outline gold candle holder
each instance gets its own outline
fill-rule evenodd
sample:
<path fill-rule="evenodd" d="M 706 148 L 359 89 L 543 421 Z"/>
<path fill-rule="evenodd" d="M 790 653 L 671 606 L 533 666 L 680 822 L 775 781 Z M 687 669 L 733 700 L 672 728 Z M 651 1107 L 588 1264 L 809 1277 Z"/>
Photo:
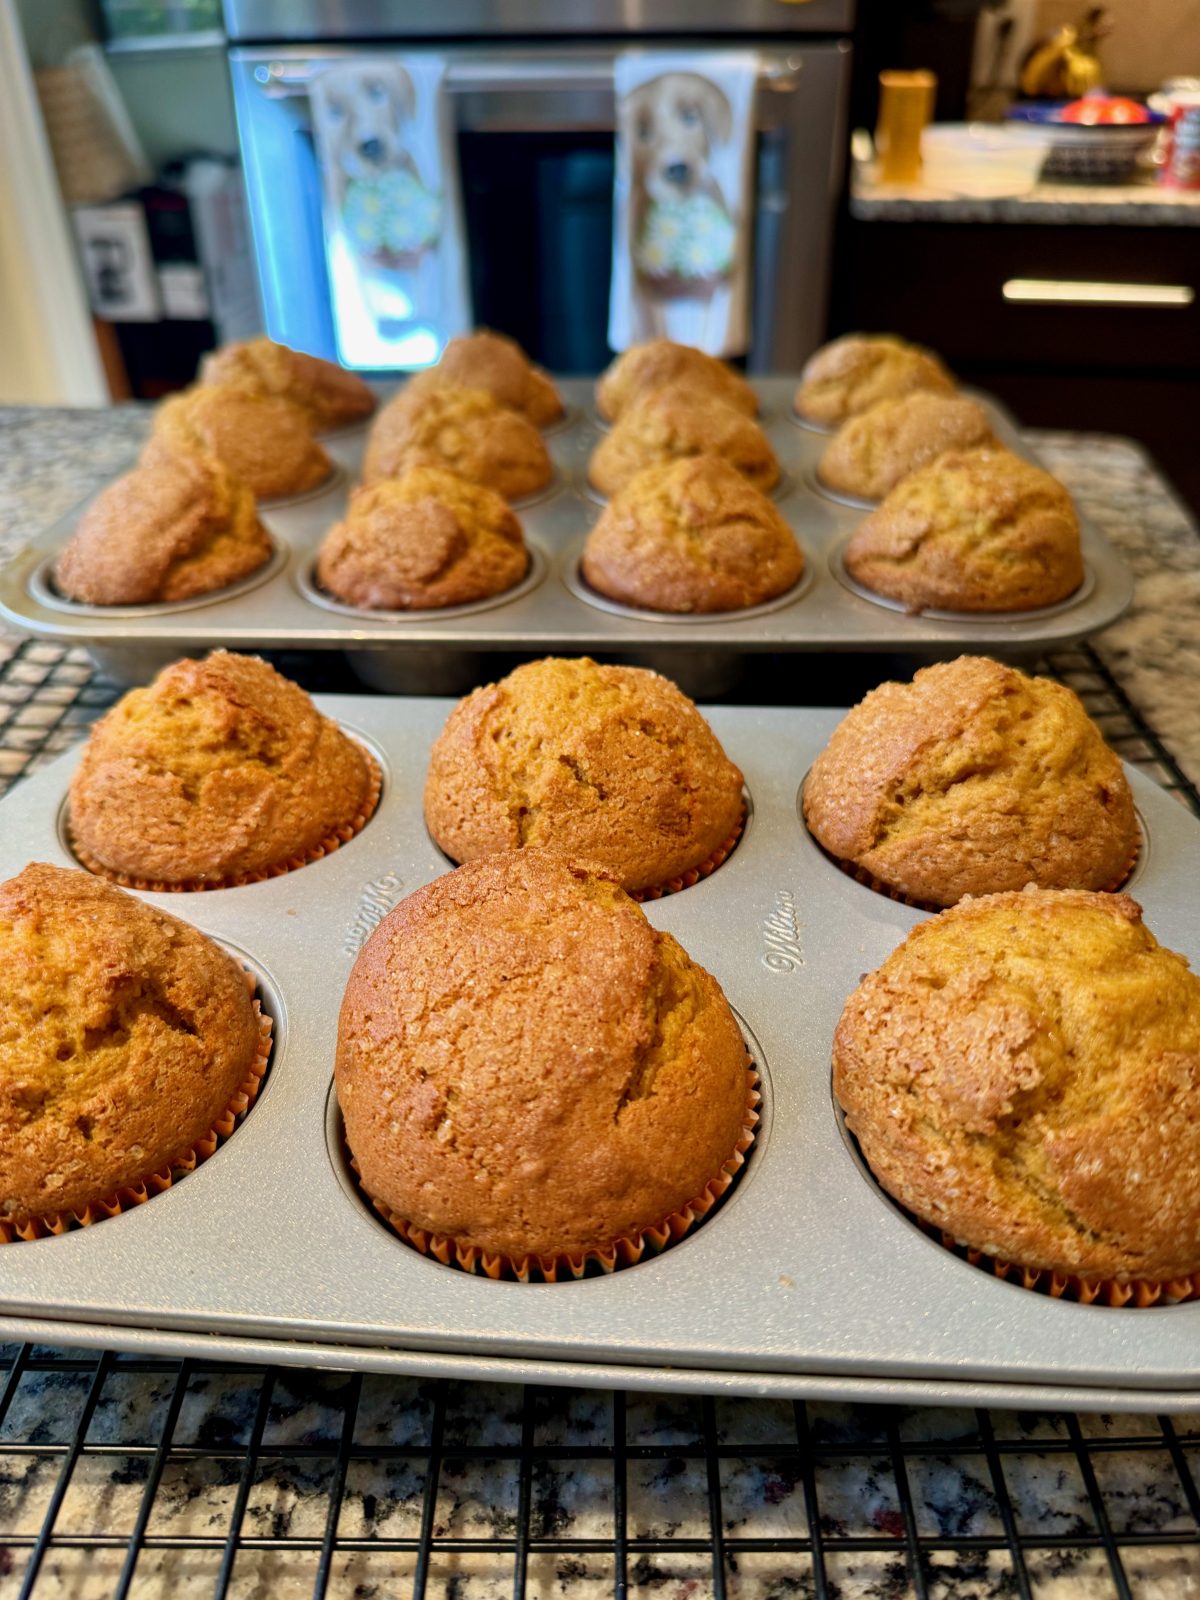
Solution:
<path fill-rule="evenodd" d="M 936 75 L 929 70 L 885 71 L 880 74 L 881 91 L 875 141 L 879 161 L 878 180 L 884 183 L 912 183 L 919 179 L 921 172 L 921 132 L 931 119 L 937 83 Z"/>

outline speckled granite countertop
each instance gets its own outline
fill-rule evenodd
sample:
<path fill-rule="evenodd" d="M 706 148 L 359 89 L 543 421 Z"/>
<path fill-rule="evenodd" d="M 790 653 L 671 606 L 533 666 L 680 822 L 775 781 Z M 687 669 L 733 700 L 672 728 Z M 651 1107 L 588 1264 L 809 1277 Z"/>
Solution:
<path fill-rule="evenodd" d="M 917 183 L 908 185 L 879 185 L 859 177 L 852 188 L 850 212 L 860 220 L 1021 223 L 1052 225 L 1069 224 L 1153 227 L 1169 226 L 1200 227 L 1200 191 L 1171 190 L 1152 182 L 1112 185 L 1042 182 L 1025 195 L 1003 198 L 965 197 Z"/>
<path fill-rule="evenodd" d="M 514 1541 L 529 1541 L 524 1593 L 581 1600 L 613 1594 L 622 1558 L 631 1594 L 665 1600 L 785 1600 L 806 1595 L 841 1600 L 990 1600 L 1029 1594 L 1040 1600 L 1195 1600 L 1200 1594 L 1200 1500 L 1190 1470 L 1200 1465 L 1200 1417 L 1079 1417 L 732 1401 L 549 1390 L 526 1395 L 514 1388 L 312 1373 L 184 1372 L 169 1364 L 71 1365 L 56 1356 L 3 1382 L 15 1352 L 0 1348 L 0 1600 L 18 1596 L 70 1442 L 85 1422 L 87 1447 L 74 1464 L 32 1592 L 40 1600 L 98 1600 L 115 1592 L 164 1425 L 174 1424 L 129 1593 L 143 1600 L 214 1593 L 242 1484 L 243 1514 L 228 1594 L 274 1600 L 314 1593 L 323 1535 L 336 1528 L 327 1594 L 377 1600 L 413 1592 L 422 1522 L 433 1546 L 422 1592 L 449 1600 L 494 1600 L 514 1592 Z M 1134 567 L 1138 586 L 1132 612 L 1095 642 L 1104 661 L 1192 779 L 1200 782 L 1200 548 L 1195 526 L 1136 446 L 1106 437 L 1038 435 L 1042 454 Z M 143 413 L 0 411 L 0 556 L 128 459 L 144 425 Z M 770 1549 L 771 1540 L 809 1541 L 817 1531 L 822 1551 Z M 723 1588 L 710 1557 L 714 1525 L 724 1539 Z M 263 1449 L 247 1479 L 244 1453 L 256 1437 Z M 436 1436 L 439 1468 L 431 1475 L 427 1456 Z M 616 1530 L 629 1542 L 623 1558 L 613 1552 Z M 613 1474 L 625 1486 L 622 1526 Z M 86 1547 L 97 1532 L 109 1536 L 109 1548 Z M 345 1470 L 341 1507 L 330 1495 Z"/>

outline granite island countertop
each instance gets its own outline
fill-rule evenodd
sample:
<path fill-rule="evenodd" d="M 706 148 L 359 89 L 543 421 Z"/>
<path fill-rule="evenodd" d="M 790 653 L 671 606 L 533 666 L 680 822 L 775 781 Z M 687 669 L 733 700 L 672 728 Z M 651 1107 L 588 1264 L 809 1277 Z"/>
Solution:
<path fill-rule="evenodd" d="M 614 1592 L 614 1472 L 624 1470 L 629 1593 L 661 1600 L 702 1600 L 718 1592 L 707 1551 L 714 1514 L 726 1543 L 725 1591 L 737 1600 L 776 1600 L 824 1593 L 839 1600 L 899 1600 L 924 1592 L 944 1600 L 990 1600 L 1028 1592 L 1043 1600 L 1106 1600 L 1125 1591 L 1145 1600 L 1193 1600 L 1200 1595 L 1200 1502 L 1178 1463 L 1200 1459 L 1200 1414 L 1176 1417 L 1168 1434 L 1154 1417 L 1082 1416 L 819 1405 L 632 1394 L 620 1407 L 610 1394 L 565 1388 L 528 1393 L 505 1386 L 284 1371 L 265 1381 L 256 1369 L 179 1373 L 173 1363 L 116 1363 L 96 1377 L 90 1356 L 76 1367 L 52 1351 L 45 1367 L 0 1376 L 0 1600 L 16 1597 L 70 1441 L 91 1405 L 87 1450 L 75 1464 L 40 1571 L 34 1600 L 97 1600 L 114 1592 L 164 1425 L 175 1417 L 147 1532 L 162 1541 L 140 1553 L 129 1592 L 140 1600 L 213 1593 L 251 1441 L 263 1446 L 244 1498 L 243 1534 L 253 1542 L 236 1557 L 229 1594 L 277 1599 L 311 1594 L 340 1458 L 346 1473 L 336 1535 L 359 1546 L 333 1552 L 328 1594 L 374 1600 L 411 1592 L 423 1515 L 434 1545 L 426 1593 L 447 1600 L 494 1600 L 513 1592 L 513 1538 L 523 1526 L 531 1540 L 526 1593 L 586 1600 Z M 1138 582 L 1132 611 L 1094 643 L 1110 670 L 1192 779 L 1200 782 L 1200 548 L 1195 526 L 1137 447 L 1121 440 L 1058 434 L 1036 436 L 1037 447 L 1131 564 Z M 0 556 L 129 459 L 146 424 L 142 411 L 0 413 Z M 820 1583 L 810 1552 L 770 1550 L 770 1540 L 809 1538 L 811 1508 L 825 1552 Z M 925 1587 L 919 1590 L 905 1561 L 910 1538 L 925 1547 Z M 1104 1546 L 1119 1538 L 1128 1591 L 1118 1589 Z M 440 1442 L 437 1478 L 426 1469 L 434 1435 Z M 115 1540 L 104 1550 L 85 1547 L 98 1531 Z M 388 1539 L 408 1548 L 371 1549 Z"/>
<path fill-rule="evenodd" d="M 920 221 L 924 222 L 1156 227 L 1200 227 L 1200 191 L 1171 190 L 1151 181 L 1114 184 L 1039 182 L 1027 194 L 1005 197 L 964 196 L 920 183 L 882 185 L 857 174 L 851 188 L 850 211 L 855 218 L 865 221 Z"/>

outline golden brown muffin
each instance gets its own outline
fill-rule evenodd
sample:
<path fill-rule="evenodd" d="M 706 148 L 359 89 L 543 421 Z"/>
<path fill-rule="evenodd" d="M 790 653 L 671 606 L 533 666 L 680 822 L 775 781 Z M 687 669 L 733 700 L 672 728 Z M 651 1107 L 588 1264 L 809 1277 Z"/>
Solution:
<path fill-rule="evenodd" d="M 813 766 L 804 788 L 804 816 L 813 835 L 833 856 L 862 868 L 880 883 L 915 901 L 946 906 L 963 897 L 1019 889 L 1031 883 L 1046 888 L 1115 889 L 1138 853 L 1138 832 L 1132 797 L 1122 766 L 1069 688 L 985 658 L 966 656 L 920 670 L 910 684 L 884 682 L 848 713 Z"/>
<path fill-rule="evenodd" d="M 441 467 L 455 472 L 468 481 L 493 489 L 509 501 L 539 492 L 551 482 L 554 470 L 540 434 L 527 419 L 502 407 L 487 392 L 447 384 L 423 393 L 404 389 L 382 409 L 372 428 L 363 465 L 363 481 L 368 484 L 385 477 L 401 476 L 413 467 Z"/>
<path fill-rule="evenodd" d="M 582 560 L 582 575 L 598 592 L 627 604 L 676 613 L 713 613 L 754 606 L 789 590 L 802 576 L 804 559 L 792 530 L 773 504 L 729 463 L 717 456 L 699 455 L 642 470 L 613 498 L 587 537 Z"/>
<path fill-rule="evenodd" d="M 545 428 L 560 420 L 564 413 L 563 403 L 553 382 L 545 372 L 531 363 L 519 345 L 503 335 L 485 329 L 450 340 L 436 365 L 414 375 L 406 386 L 413 394 L 425 393 L 448 384 L 486 391 L 502 406 L 523 416 L 538 428 Z"/>
<path fill-rule="evenodd" d="M 356 374 L 334 364 L 261 337 L 226 345 L 204 358 L 199 382 L 235 386 L 249 392 L 287 398 L 307 412 L 313 428 L 321 430 L 345 426 L 365 419 L 375 410 L 376 400 L 368 385 Z"/>
<path fill-rule="evenodd" d="M 313 436 L 308 415 L 287 399 L 244 392 L 229 386 L 207 385 L 193 388 L 163 401 L 154 414 L 154 430 L 142 457 L 148 462 L 189 452 L 215 456 L 259 498 L 271 498 L 308 492 L 326 482 L 333 472 L 333 462 Z"/>
<path fill-rule="evenodd" d="M 1160 947 L 1141 921 L 1141 908 L 1128 896 L 1033 890 L 974 899 L 916 927 L 881 967 L 865 979 L 846 1004 L 834 1040 L 834 1090 L 876 1179 L 901 1203 L 963 1244 L 1018 1265 L 1095 1279 L 1125 1275 L 1162 1281 L 1200 1272 L 1200 983 L 1182 956 Z"/>
<path fill-rule="evenodd" d="M 0 887 L 0 960 L 6 977 L 0 996 L 0 1220 L 18 1227 L 34 1218 L 81 1211 L 172 1166 L 208 1135 L 231 1104 L 260 1054 L 261 1026 L 245 975 L 235 961 L 199 930 L 83 872 L 35 863 Z"/>
<path fill-rule="evenodd" d="M 432 837 L 458 863 L 517 846 L 540 846 L 601 862 L 632 892 L 663 885 L 703 864 L 738 831 L 743 813 L 743 779 L 692 702 L 672 682 L 646 669 L 600 665 L 589 659 L 546 659 L 521 666 L 499 682 L 474 691 L 456 706 L 433 747 L 425 789 L 425 815 Z"/>
<path fill-rule="evenodd" d="M 900 601 L 912 612 L 931 607 L 962 611 L 1012 611 L 1046 606 L 1068 598 L 1084 578 L 1079 525 L 1070 494 L 1053 476 L 1001 447 L 947 453 L 902 480 L 856 530 L 846 546 L 844 561 L 849 574 L 873 592 Z"/>
<path fill-rule="evenodd" d="M 885 398 L 894 398 L 924 389 L 949 395 L 955 391 L 955 382 L 935 355 L 894 336 L 849 334 L 821 347 L 805 365 L 793 402 L 796 412 L 808 421 L 835 426 Z"/>
<path fill-rule="evenodd" d="M 590 484 L 603 495 L 614 496 L 641 470 L 676 459 L 704 454 L 722 457 L 759 490 L 771 490 L 780 480 L 780 467 L 768 439 L 754 420 L 718 399 L 681 383 L 651 391 L 626 408 L 610 433 L 601 440 L 590 458 L 588 473 Z"/>
<path fill-rule="evenodd" d="M 86 865 L 105 874 L 174 888 L 228 883 L 270 875 L 334 845 L 369 816 L 379 777 L 362 748 L 315 708 L 307 694 L 258 658 L 216 651 L 204 661 L 182 659 L 162 671 L 150 686 L 129 691 L 94 726 L 70 786 L 68 827 L 74 849 Z"/>
<path fill-rule="evenodd" d="M 661 338 L 632 346 L 617 357 L 600 377 L 596 386 L 596 403 L 599 414 L 607 420 L 616 421 L 631 404 L 653 390 L 682 382 L 690 392 L 708 394 L 750 417 L 758 415 L 758 400 L 749 383 L 725 363 L 695 348 Z"/>
<path fill-rule="evenodd" d="M 541 850 L 497 854 L 448 874 L 409 896 L 384 919 L 355 961 L 341 1009 L 336 1064 L 337 1095 L 365 1190 L 414 1226 L 513 1260 L 600 1251 L 659 1223 L 700 1194 L 736 1155 L 747 1118 L 748 1061 L 740 1031 L 716 982 L 668 934 L 659 933 L 604 870 Z"/>
<path fill-rule="evenodd" d="M 318 556 L 316 579 L 326 591 L 348 604 L 373 609 L 433 608 L 463 604 L 506 591 L 522 580 L 528 568 L 528 555 L 519 521 L 501 496 L 438 467 L 417 467 L 398 478 L 385 479 L 354 491 L 346 519 L 333 527 L 325 537 Z"/>
<path fill-rule="evenodd" d="M 165 455 L 151 463 L 140 464 L 109 484 L 88 507 L 54 565 L 55 587 L 67 598 L 92 605 L 120 605 L 178 601 L 216 591 L 254 573 L 270 559 L 273 546 L 258 517 L 253 493 L 213 457 Z"/>
<path fill-rule="evenodd" d="M 817 470 L 818 479 L 830 489 L 870 500 L 882 499 L 901 479 L 947 451 L 997 444 L 987 414 L 977 402 L 965 396 L 918 391 L 902 397 L 882 400 L 848 420 L 825 449 Z"/>

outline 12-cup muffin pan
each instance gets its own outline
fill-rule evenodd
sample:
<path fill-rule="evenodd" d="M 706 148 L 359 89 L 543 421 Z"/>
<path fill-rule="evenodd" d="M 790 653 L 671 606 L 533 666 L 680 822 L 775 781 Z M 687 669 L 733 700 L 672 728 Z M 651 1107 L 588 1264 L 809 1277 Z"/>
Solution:
<path fill-rule="evenodd" d="M 518 1380 L 798 1396 L 1088 1409 L 1176 1410 L 1200 1405 L 1200 1304 L 1120 1309 L 1055 1300 L 985 1274 L 925 1235 L 873 1184 L 843 1133 L 831 1096 L 830 1041 L 845 998 L 923 916 L 845 875 L 806 834 L 798 804 L 804 776 L 844 712 L 715 707 L 705 714 L 745 776 L 751 812 L 743 841 L 714 875 L 645 909 L 718 979 L 743 1024 L 762 1079 L 763 1117 L 746 1169 L 721 1208 L 664 1253 L 609 1275 L 545 1285 L 487 1281 L 422 1256 L 391 1233 L 360 1198 L 347 1164 L 331 1085 L 339 1003 L 356 952 L 392 904 L 449 867 L 426 833 L 420 802 L 430 746 L 451 708 L 447 700 L 326 697 L 317 704 L 378 754 L 386 775 L 380 808 L 363 832 L 327 858 L 282 877 L 234 889 L 143 896 L 220 940 L 250 964 L 275 1023 L 274 1056 L 258 1103 L 220 1151 L 167 1192 L 116 1218 L 57 1237 L 0 1246 L 0 1336 L 207 1356 Z M 1131 887 L 1161 943 L 1200 959 L 1193 889 L 1200 823 L 1141 774 L 1128 773 L 1146 837 Z M 0 880 L 35 860 L 72 865 L 61 819 L 76 750 L 19 785 L 0 805 Z"/>
<path fill-rule="evenodd" d="M 498 651 L 594 653 L 646 659 L 672 674 L 695 695 L 725 687 L 712 665 L 749 652 L 880 651 L 949 656 L 968 648 L 1016 658 L 1080 639 L 1110 624 L 1129 606 L 1133 579 L 1122 561 L 1095 528 L 1083 523 L 1084 583 L 1067 602 L 1011 615 L 930 612 L 918 616 L 857 586 L 841 566 L 841 550 L 866 511 L 820 489 L 815 468 L 830 435 L 798 423 L 790 407 L 796 378 L 755 379 L 763 420 L 785 475 L 775 499 L 803 546 L 808 571 L 788 595 L 740 612 L 695 616 L 642 612 L 609 601 L 591 591 L 578 570 L 583 540 L 602 508 L 586 483 L 587 460 L 600 437 L 588 379 L 563 382 L 568 421 L 546 437 L 556 474 L 548 491 L 517 507 L 534 557 L 528 579 L 506 594 L 467 606 L 408 613 L 374 613 L 342 607 L 321 592 L 312 573 L 316 550 L 327 529 L 341 517 L 361 462 L 366 425 L 325 441 L 342 468 L 325 491 L 262 506 L 262 517 L 277 544 L 276 563 L 231 590 L 182 603 L 113 609 L 75 605 L 54 595 L 49 567 L 79 518 L 81 507 L 37 535 L 0 574 L 0 615 L 22 630 L 86 645 L 103 669 L 125 682 L 145 681 L 178 655 L 211 648 L 342 649 L 363 681 L 391 693 L 458 693 L 492 674 L 479 653 Z M 998 435 L 1021 454 L 1035 459 L 1000 406 L 982 396 Z"/>

